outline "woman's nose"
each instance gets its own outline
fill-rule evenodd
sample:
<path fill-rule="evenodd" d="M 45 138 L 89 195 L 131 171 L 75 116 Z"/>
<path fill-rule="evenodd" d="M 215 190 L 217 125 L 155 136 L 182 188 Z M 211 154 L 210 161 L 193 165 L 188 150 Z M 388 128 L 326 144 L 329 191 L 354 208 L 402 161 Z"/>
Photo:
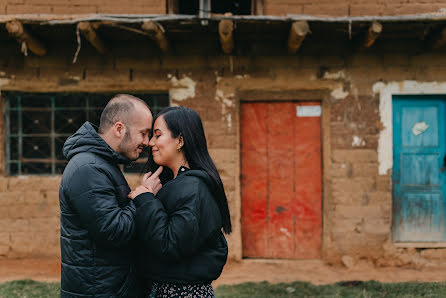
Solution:
<path fill-rule="evenodd" d="M 153 141 L 153 136 L 149 141 L 148 145 L 151 147 L 153 147 L 155 144 L 154 139 Z"/>

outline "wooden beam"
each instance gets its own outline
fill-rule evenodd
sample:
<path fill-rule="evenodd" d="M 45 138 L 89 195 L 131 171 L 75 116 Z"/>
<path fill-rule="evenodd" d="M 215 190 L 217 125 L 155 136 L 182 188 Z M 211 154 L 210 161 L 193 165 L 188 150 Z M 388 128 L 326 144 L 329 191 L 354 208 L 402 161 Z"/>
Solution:
<path fill-rule="evenodd" d="M 252 0 L 251 10 L 251 14 L 254 15 L 264 15 L 264 0 Z"/>
<path fill-rule="evenodd" d="M 360 45 L 360 49 L 364 49 L 369 48 L 374 44 L 377 38 L 378 38 L 382 31 L 382 27 L 381 23 L 374 21 L 369 27 Z"/>
<path fill-rule="evenodd" d="M 295 54 L 300 47 L 307 34 L 311 33 L 311 31 L 307 22 L 308 21 L 301 20 L 303 21 L 299 21 L 292 23 L 290 31 L 288 41 L 288 52 L 291 54 Z"/>
<path fill-rule="evenodd" d="M 39 56 L 44 56 L 47 51 L 45 45 L 40 41 L 36 38 L 32 36 L 26 31 L 21 22 L 15 20 L 6 23 L 6 28 L 10 35 L 14 37 L 22 46 L 22 51 L 27 56 L 27 49 L 28 49 L 35 54 Z"/>
<path fill-rule="evenodd" d="M 167 2 L 167 6 L 168 14 L 179 14 L 179 0 L 168 0 Z"/>
<path fill-rule="evenodd" d="M 440 30 L 440 31 L 430 34 L 427 39 L 427 44 L 428 48 L 433 49 L 437 49 L 441 47 L 446 44 L 446 27 L 445 27 Z"/>
<path fill-rule="evenodd" d="M 234 42 L 233 33 L 234 25 L 232 20 L 222 20 L 219 22 L 218 29 L 219 37 L 222 49 L 222 50 L 225 54 L 229 54 L 233 51 L 234 47 Z"/>
<path fill-rule="evenodd" d="M 158 46 L 163 52 L 167 51 L 169 46 L 167 40 L 165 36 L 163 27 L 158 23 L 151 21 L 145 21 L 141 26 L 142 29 L 149 34 L 150 38 L 151 38 L 156 42 Z"/>
<path fill-rule="evenodd" d="M 77 27 L 86 40 L 88 40 L 99 53 L 104 54 L 108 51 L 108 50 L 103 41 L 100 39 L 95 30 L 98 26 L 99 25 L 93 25 L 89 22 L 78 22 Z"/>

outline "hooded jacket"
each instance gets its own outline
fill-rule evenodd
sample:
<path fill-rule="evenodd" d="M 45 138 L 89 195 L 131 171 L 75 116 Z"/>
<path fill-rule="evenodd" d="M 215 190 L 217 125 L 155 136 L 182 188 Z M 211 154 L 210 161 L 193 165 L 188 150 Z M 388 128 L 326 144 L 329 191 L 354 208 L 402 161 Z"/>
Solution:
<path fill-rule="evenodd" d="M 61 232 L 61 297 L 133 297 L 137 296 L 135 265 L 135 254 L 133 241 L 135 228 L 134 222 L 135 206 L 133 202 L 126 197 L 131 190 L 117 164 L 130 163 L 127 158 L 115 152 L 98 134 L 90 123 L 86 122 L 76 133 L 66 140 L 63 149 L 63 154 L 69 161 L 64 171 L 59 190 L 59 195 L 61 214 L 60 218 Z"/>
<path fill-rule="evenodd" d="M 226 262 L 228 253 L 228 246 L 222 231 L 222 220 L 213 190 L 211 177 L 205 172 L 200 170 L 186 170 L 183 166 L 177 177 L 164 185 L 155 196 L 151 193 L 142 193 L 134 199 L 137 209 L 135 218 L 137 229 L 137 235 L 143 244 L 139 256 L 143 274 L 146 282 L 154 281 L 181 284 L 209 283 L 219 277 Z"/>

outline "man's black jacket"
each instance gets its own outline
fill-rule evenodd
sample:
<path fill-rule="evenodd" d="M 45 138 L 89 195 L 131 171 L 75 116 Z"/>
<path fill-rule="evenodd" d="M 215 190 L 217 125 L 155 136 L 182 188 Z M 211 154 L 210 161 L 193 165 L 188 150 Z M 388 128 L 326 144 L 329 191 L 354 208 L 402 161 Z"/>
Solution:
<path fill-rule="evenodd" d="M 134 259 L 135 255 L 133 238 L 135 229 L 134 220 L 135 204 L 126 197 L 131 190 L 117 164 L 128 163 L 128 159 L 114 151 L 98 134 L 92 125 L 86 122 L 78 131 L 65 142 L 63 150 L 64 155 L 69 161 L 64 171 L 60 185 L 59 194 L 61 214 L 60 218 L 61 230 L 61 297 L 132 297 L 137 296 L 136 276 Z"/>
<path fill-rule="evenodd" d="M 226 240 L 221 231 L 222 221 L 219 209 L 213 191 L 211 179 L 206 172 L 198 170 L 187 170 L 183 173 L 180 169 L 179 176 L 165 184 L 154 198 L 153 193 L 144 193 L 136 197 L 134 201 L 137 207 L 136 217 L 137 234 L 142 243 L 139 259 L 147 283 L 151 281 L 158 281 L 181 284 L 209 283 L 219 277 L 226 262 L 228 251 Z"/>

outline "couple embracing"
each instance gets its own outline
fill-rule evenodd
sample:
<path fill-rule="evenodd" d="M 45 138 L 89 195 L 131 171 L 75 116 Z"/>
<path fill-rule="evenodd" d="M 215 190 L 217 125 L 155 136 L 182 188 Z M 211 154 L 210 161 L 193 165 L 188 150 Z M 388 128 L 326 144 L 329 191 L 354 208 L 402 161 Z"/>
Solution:
<path fill-rule="evenodd" d="M 228 203 L 220 176 L 208 152 L 205 135 L 200 117 L 195 111 L 184 107 L 167 107 L 154 117 L 143 100 L 127 94 L 120 94 L 112 98 L 102 112 L 98 129 L 87 122 L 64 143 L 63 154 L 69 161 L 64 171 L 59 189 L 61 236 L 61 297 L 214 297 L 211 282 L 219 277 L 227 260 L 228 248 L 223 232 L 231 233 L 231 225 Z M 144 176 L 139 186 L 131 190 L 118 165 L 127 164 L 138 159 L 145 146 L 151 149 Z"/>

